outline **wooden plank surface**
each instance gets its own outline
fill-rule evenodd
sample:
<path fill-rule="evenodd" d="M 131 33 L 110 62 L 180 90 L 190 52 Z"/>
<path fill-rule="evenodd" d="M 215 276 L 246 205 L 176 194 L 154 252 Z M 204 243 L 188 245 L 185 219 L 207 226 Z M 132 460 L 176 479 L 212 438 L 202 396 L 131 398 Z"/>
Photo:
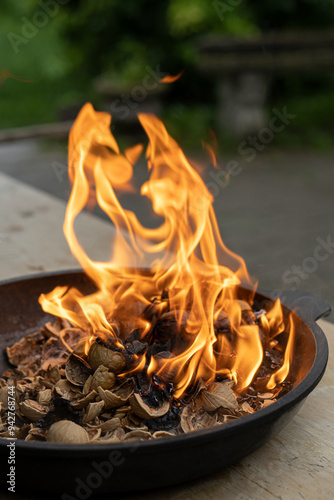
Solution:
<path fill-rule="evenodd" d="M 122 497 L 112 496 L 114 500 L 120 499 L 155 500 L 214 500 L 218 499 L 233 500 L 281 499 L 330 500 L 334 497 L 334 362 L 330 356 L 328 367 L 323 380 L 307 399 L 301 410 L 288 426 L 275 438 L 258 450 L 235 465 L 213 476 L 167 489 Z M 67 246 L 61 228 L 65 210 L 65 203 L 1 174 L 0 181 L 0 280 L 21 275 L 34 274 L 38 272 L 74 268 L 75 262 Z M 96 258 L 103 258 L 103 248 L 109 248 L 111 229 L 109 224 L 87 214 L 79 221 L 78 229 L 88 251 Z M 325 332 L 329 341 L 330 351 L 334 351 L 334 325 L 322 320 L 318 322 Z M 36 498 L 32 495 L 24 496 L 1 493 L 1 498 L 8 499 L 31 500 Z"/>
<path fill-rule="evenodd" d="M 35 138 L 66 138 L 73 124 L 73 121 L 66 121 L 64 122 L 54 123 L 50 124 L 34 125 L 18 128 L 4 129 L 0 131 L 0 143 L 7 143 L 13 141 L 18 141 Z"/>

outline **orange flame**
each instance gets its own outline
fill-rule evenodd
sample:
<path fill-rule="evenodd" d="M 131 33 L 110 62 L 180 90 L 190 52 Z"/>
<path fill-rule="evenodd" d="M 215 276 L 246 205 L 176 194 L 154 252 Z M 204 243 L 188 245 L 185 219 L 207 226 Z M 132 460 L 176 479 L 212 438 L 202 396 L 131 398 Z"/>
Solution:
<path fill-rule="evenodd" d="M 164 380 L 174 382 L 175 397 L 180 397 L 189 386 L 201 378 L 208 384 L 220 375 L 234 379 L 239 390 L 245 389 L 251 382 L 262 362 L 263 354 L 259 325 L 244 323 L 240 303 L 237 299 L 237 285 L 242 282 L 253 286 L 242 259 L 227 249 L 221 239 L 212 204 L 212 196 L 198 174 L 191 166 L 179 146 L 168 134 L 162 122 L 153 115 L 140 114 L 139 119 L 149 139 L 146 155 L 150 179 L 141 187 L 141 194 L 150 199 L 154 210 L 164 220 L 159 227 L 152 229 L 143 226 L 134 213 L 122 207 L 115 193 L 115 189 L 129 188 L 134 166 L 142 150 L 142 145 L 135 146 L 122 154 L 110 130 L 111 117 L 107 113 L 95 112 L 91 104 L 86 104 L 81 111 L 71 131 L 69 141 L 69 174 L 73 185 L 64 222 L 64 232 L 71 250 L 98 289 L 93 295 L 84 296 L 75 288 L 58 287 L 39 299 L 44 311 L 67 319 L 74 325 L 83 329 L 87 336 L 87 348 L 96 337 L 111 340 L 120 347 L 134 330 L 138 330 L 142 340 L 150 341 L 154 321 L 145 316 L 144 310 L 154 302 L 158 316 L 169 309 L 176 326 L 176 332 L 167 333 L 173 345 L 171 352 L 146 359 L 146 353 L 133 356 L 130 372 L 137 372 L 146 369 L 149 375 L 157 374 Z M 75 219 L 91 199 L 93 192 L 95 201 L 109 217 L 116 229 L 109 262 L 96 262 L 90 259 L 78 241 L 74 227 Z M 276 302 L 275 309 L 263 318 L 263 329 L 270 333 L 274 329 L 279 331 L 283 323 L 280 303 Z M 215 332 L 215 322 L 226 316 L 231 324 L 231 337 Z M 270 382 L 271 386 L 282 380 L 285 374 L 277 372 Z M 167 289 L 168 299 L 162 297 Z"/>
<path fill-rule="evenodd" d="M 267 384 L 267 389 L 272 390 L 278 384 L 282 383 L 288 375 L 292 360 L 295 335 L 295 325 L 293 321 L 292 316 L 290 316 L 289 321 L 289 334 L 287 343 L 284 354 L 284 360 L 282 366 L 271 376 L 269 381 Z"/>
<path fill-rule="evenodd" d="M 181 71 L 181 72 L 174 76 L 172 75 L 167 75 L 160 80 L 161 83 L 173 83 L 179 79 L 180 79 L 184 72 L 184 70 Z"/>
<path fill-rule="evenodd" d="M 6 79 L 13 79 L 22 82 L 27 83 L 31 83 L 31 81 L 30 80 L 26 80 L 18 76 L 12 74 L 5 69 L 4 69 L 0 71 L 0 85 L 2 85 Z"/>

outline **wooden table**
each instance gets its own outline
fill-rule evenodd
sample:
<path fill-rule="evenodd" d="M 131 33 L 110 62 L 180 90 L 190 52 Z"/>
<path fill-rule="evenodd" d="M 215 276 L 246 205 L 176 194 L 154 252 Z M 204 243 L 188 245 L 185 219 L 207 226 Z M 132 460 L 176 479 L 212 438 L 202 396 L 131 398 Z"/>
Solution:
<path fill-rule="evenodd" d="M 327 370 L 320 384 L 311 394 L 298 414 L 282 432 L 263 447 L 233 466 L 215 475 L 193 482 L 162 490 L 122 497 L 123 500 L 189 500 L 215 499 L 234 500 L 291 500 L 297 499 L 314 500 L 331 500 L 334 496 L 334 361 L 330 358 Z M 62 233 L 62 224 L 66 204 L 41 192 L 0 174 L 0 280 L 12 277 L 31 274 L 38 272 L 74 268 L 75 264 Z M 87 249 L 97 258 L 103 258 L 103 248 L 109 248 L 111 229 L 108 223 L 89 215 L 84 215 L 79 222 L 79 231 Z M 318 323 L 326 333 L 330 349 L 334 351 L 334 325 L 322 320 Z M 2 499 L 12 499 L 31 500 L 36 497 L 9 494 L 1 494 Z"/>

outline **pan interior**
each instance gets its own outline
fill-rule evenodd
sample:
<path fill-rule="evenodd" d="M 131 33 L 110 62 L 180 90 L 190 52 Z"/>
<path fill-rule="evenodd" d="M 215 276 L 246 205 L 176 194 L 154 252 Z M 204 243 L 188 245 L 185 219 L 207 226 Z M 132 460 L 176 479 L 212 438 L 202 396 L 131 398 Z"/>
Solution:
<path fill-rule="evenodd" d="M 39 295 L 50 291 L 56 286 L 74 286 L 84 293 L 91 293 L 94 289 L 94 285 L 83 272 L 69 272 L 67 273 L 56 273 L 18 280 L 9 281 L 0 285 L 0 302 L 1 306 L 0 315 L 0 375 L 10 366 L 4 353 L 4 348 L 14 343 L 24 336 L 38 329 L 52 318 L 44 312 L 38 302 Z M 294 387 L 302 381 L 309 372 L 314 362 L 316 353 L 316 344 L 314 336 L 311 330 L 304 321 L 292 312 L 297 327 L 293 360 L 290 369 L 289 379 Z M 256 292 L 255 302 L 259 307 L 270 306 L 273 300 Z M 245 300 L 255 293 L 239 286 L 240 298 Z M 284 313 L 286 317 L 290 314 L 290 310 L 284 307 Z"/>

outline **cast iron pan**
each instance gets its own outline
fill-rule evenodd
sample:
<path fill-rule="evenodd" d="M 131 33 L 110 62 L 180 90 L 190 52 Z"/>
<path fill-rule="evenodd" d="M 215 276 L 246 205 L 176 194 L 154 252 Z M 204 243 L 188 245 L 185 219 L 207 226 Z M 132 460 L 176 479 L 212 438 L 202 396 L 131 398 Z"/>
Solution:
<path fill-rule="evenodd" d="M 153 441 L 131 442 L 119 444 L 106 444 L 74 445 L 16 441 L 16 482 L 17 490 L 44 492 L 54 491 L 63 494 L 72 495 L 76 498 L 87 498 L 92 494 L 136 491 L 161 487 L 200 477 L 231 465 L 261 446 L 280 431 L 292 418 L 300 408 L 305 398 L 319 382 L 324 373 L 328 357 L 328 346 L 325 336 L 315 321 L 330 312 L 329 306 L 309 295 L 298 293 L 284 293 L 283 299 L 285 315 L 293 309 L 297 328 L 295 353 L 289 376 L 294 388 L 279 400 L 263 410 L 217 427 L 171 438 L 165 438 Z M 50 317 L 41 310 L 37 300 L 40 293 L 50 291 L 57 285 L 73 285 L 85 292 L 93 291 L 92 284 L 83 272 L 72 272 L 45 274 L 37 276 L 0 283 L 0 374 L 9 366 L 3 354 L 3 348 L 43 325 Z M 0 439 L 0 469 L 4 479 L 8 471 L 8 440 Z M 256 293 L 255 301 L 260 308 L 273 300 L 267 295 Z M 239 286 L 240 298 L 247 298 L 251 292 Z M 7 488 L 6 482 L 2 479 L 2 485 Z"/>

